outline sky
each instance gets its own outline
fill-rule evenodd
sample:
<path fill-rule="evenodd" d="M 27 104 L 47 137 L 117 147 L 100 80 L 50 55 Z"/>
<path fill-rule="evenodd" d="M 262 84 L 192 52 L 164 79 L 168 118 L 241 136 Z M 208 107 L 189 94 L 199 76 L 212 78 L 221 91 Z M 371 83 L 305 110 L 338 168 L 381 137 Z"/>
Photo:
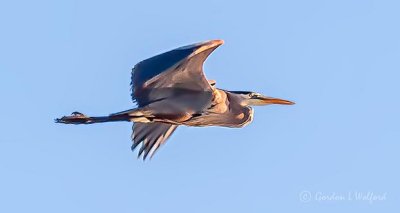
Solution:
<path fill-rule="evenodd" d="M 298 1 L 211 1 L 47 1 L 1 1 L 0 6 L 0 95 L 1 99 L 0 146 L 0 212 L 136 212 L 140 213 L 159 212 L 400 212 L 399 153 L 400 147 L 400 110 L 399 90 L 400 52 L 399 1 L 376 0 Z M 56 124 L 52 119 L 78 111 L 91 115 L 104 115 L 134 107 L 130 97 L 130 70 L 137 62 L 170 49 L 209 39 L 224 39 L 225 43 L 210 56 L 204 66 L 207 77 L 216 80 L 218 88 L 256 91 L 266 95 L 295 101 L 297 105 L 256 107 L 254 122 L 241 129 L 215 127 L 205 128 L 180 127 L 150 161 L 138 160 L 130 148 L 131 123 L 125 122 L 81 126 Z"/>

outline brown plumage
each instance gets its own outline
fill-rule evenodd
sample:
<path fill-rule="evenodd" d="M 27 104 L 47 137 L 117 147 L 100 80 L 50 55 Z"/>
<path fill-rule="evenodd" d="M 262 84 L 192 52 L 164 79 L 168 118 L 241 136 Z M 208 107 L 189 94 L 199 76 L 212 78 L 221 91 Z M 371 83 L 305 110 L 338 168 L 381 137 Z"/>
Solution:
<path fill-rule="evenodd" d="M 286 100 L 268 97 L 255 92 L 229 91 L 216 88 L 215 81 L 206 79 L 203 70 L 203 64 L 207 57 L 219 46 L 223 44 L 223 40 L 212 40 L 178 48 L 140 62 L 132 69 L 132 98 L 138 107 L 106 116 L 96 117 L 89 117 L 75 111 L 71 116 L 65 116 L 55 121 L 59 123 L 74 124 L 88 124 L 104 122 L 123 121 L 133 122 L 132 144 L 132 151 L 141 143 L 138 155 L 144 159 L 148 156 L 153 156 L 160 146 L 169 138 L 179 125 L 194 126 L 209 126 L 242 127 L 251 122 L 253 118 L 253 109 L 249 106 L 254 105 L 283 104 L 294 104 Z"/>

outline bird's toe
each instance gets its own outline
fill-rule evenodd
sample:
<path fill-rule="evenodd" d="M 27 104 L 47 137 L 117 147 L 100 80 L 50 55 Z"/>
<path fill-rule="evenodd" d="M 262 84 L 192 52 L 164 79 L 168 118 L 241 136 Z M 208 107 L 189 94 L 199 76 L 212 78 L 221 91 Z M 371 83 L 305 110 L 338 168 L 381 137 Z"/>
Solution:
<path fill-rule="evenodd" d="M 77 116 L 84 117 L 85 115 L 79 112 L 75 111 L 76 112 L 72 112 L 71 115 L 73 116 Z"/>

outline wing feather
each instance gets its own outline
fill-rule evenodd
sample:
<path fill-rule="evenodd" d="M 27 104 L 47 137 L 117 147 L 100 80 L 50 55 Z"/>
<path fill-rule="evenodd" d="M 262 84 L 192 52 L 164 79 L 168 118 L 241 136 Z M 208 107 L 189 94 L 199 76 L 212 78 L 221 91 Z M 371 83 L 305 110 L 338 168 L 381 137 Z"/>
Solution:
<path fill-rule="evenodd" d="M 222 40 L 214 40 L 195 44 L 175 49 L 158 55 L 140 62 L 133 67 L 132 71 L 131 84 L 132 98 L 139 106 L 143 106 L 149 103 L 167 98 L 186 91 L 202 91 L 208 93 L 211 100 L 213 88 L 207 80 L 203 71 L 203 64 L 206 59 L 218 46 L 222 44 Z"/>
<path fill-rule="evenodd" d="M 133 126 L 132 141 L 133 139 L 132 151 L 140 144 L 142 144 L 140 150 L 139 148 L 138 157 L 143 156 L 143 160 L 145 160 L 149 154 L 151 158 L 160 146 L 162 144 L 169 138 L 176 129 L 178 125 L 174 125 L 162 123 L 135 123 Z"/>

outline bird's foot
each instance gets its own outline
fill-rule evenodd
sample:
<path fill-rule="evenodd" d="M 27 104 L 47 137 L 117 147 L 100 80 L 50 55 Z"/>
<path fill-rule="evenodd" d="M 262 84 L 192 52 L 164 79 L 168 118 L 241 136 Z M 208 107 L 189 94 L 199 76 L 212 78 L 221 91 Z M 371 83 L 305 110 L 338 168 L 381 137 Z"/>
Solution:
<path fill-rule="evenodd" d="M 76 111 L 75 111 L 71 113 L 71 116 L 80 117 L 86 117 L 84 114 Z"/>
<path fill-rule="evenodd" d="M 90 122 L 90 118 L 83 114 L 79 112 L 72 112 L 70 116 L 64 116 L 60 118 L 56 118 L 55 121 L 56 123 L 73 124 L 79 124 L 86 123 Z"/>

